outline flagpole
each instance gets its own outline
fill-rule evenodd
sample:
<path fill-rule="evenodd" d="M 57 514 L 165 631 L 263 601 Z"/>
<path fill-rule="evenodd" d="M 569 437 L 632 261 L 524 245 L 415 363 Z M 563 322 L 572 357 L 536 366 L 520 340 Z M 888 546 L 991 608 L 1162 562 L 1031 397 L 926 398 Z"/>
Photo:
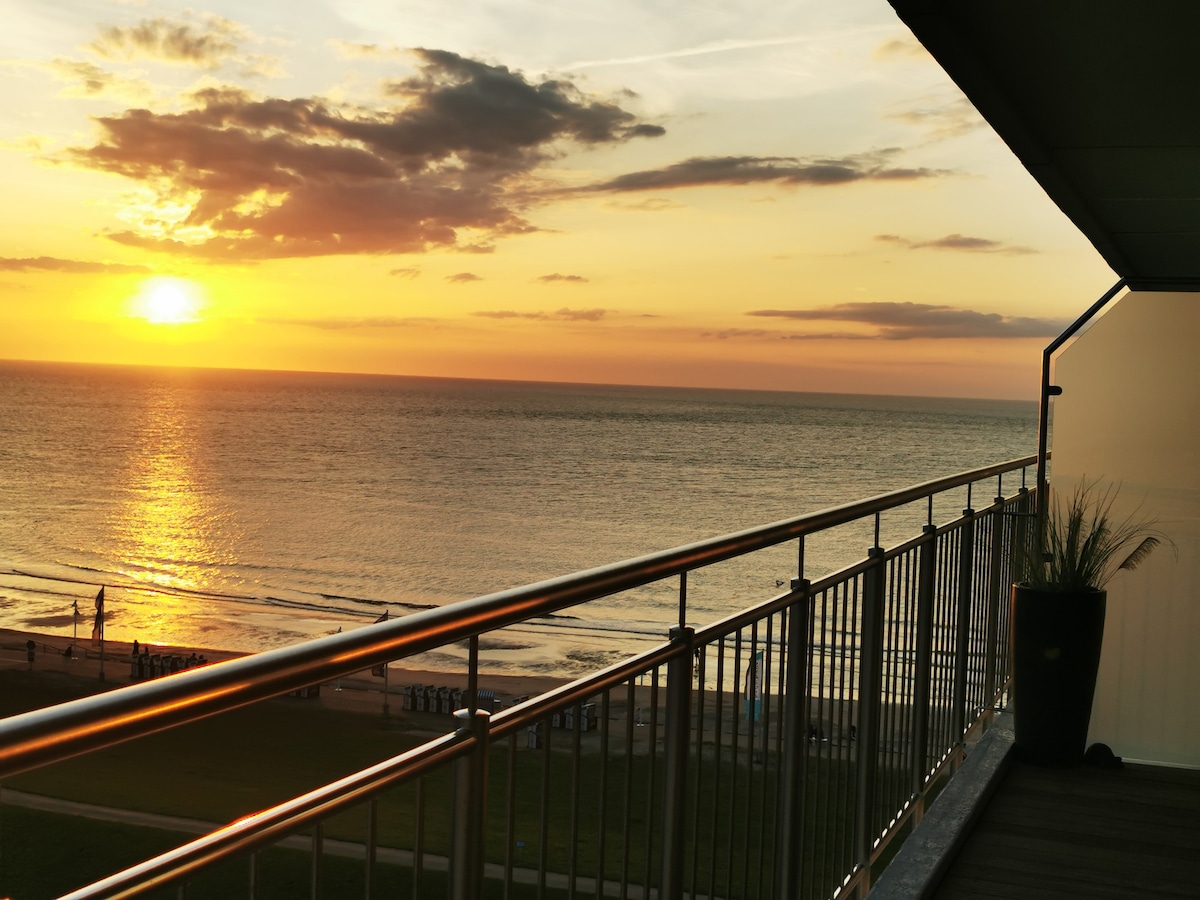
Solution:
<path fill-rule="evenodd" d="M 70 656 L 71 660 L 76 658 L 77 633 L 79 613 L 78 606 L 78 597 L 73 600 L 73 635 Z"/>
<path fill-rule="evenodd" d="M 387 718 L 389 714 L 388 695 L 388 674 L 389 668 L 387 663 L 385 661 L 384 666 L 383 708 L 382 711 L 383 717 Z"/>

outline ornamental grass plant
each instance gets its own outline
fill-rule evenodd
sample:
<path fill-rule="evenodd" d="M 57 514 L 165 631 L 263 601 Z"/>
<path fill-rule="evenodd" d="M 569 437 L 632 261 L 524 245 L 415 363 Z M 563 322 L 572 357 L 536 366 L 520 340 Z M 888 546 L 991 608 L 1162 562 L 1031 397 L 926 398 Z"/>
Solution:
<path fill-rule="evenodd" d="M 1085 478 L 1075 486 L 1069 502 L 1064 505 L 1061 497 L 1054 495 L 1043 530 L 1042 553 L 1033 552 L 1033 558 L 1025 568 L 1027 575 L 1025 585 L 1035 589 L 1053 592 L 1101 591 L 1119 571 L 1136 569 L 1161 543 L 1173 544 L 1167 536 L 1157 528 L 1157 520 L 1140 516 L 1137 509 L 1124 519 L 1115 520 L 1111 511 L 1121 486 L 1099 487 L 1099 479 L 1090 481 Z"/>

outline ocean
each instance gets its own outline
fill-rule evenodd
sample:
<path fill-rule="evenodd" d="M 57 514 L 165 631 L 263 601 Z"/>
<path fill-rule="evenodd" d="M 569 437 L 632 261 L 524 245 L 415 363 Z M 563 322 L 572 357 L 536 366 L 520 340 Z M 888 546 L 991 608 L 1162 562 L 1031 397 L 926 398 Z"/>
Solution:
<path fill-rule="evenodd" d="M 262 650 L 404 614 L 816 510 L 1035 451 L 1037 410 L 1033 402 L 507 382 L 407 377 L 177 369 L 0 362 L 0 627 L 90 636 L 93 597 L 105 585 L 108 639 L 250 651 Z M 675 583 L 613 597 L 483 641 L 484 669 L 570 675 L 664 639 L 675 614 Z M 699 624 L 775 595 L 796 568 L 794 544 L 689 576 L 689 618 Z M 860 556 L 871 535 L 851 528 L 807 548 L 808 574 L 820 574 Z M 456 666 L 462 653 L 452 647 L 419 660 L 427 668 Z"/>

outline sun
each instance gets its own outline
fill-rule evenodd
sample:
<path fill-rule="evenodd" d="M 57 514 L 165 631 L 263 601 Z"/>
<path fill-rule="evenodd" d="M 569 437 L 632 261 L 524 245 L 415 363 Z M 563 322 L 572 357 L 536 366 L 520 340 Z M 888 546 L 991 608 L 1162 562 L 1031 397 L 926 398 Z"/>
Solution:
<path fill-rule="evenodd" d="M 154 277 L 144 283 L 141 292 L 133 299 L 133 314 L 152 324 L 165 325 L 177 325 L 198 322 L 201 305 L 199 285 L 189 280 L 175 277 Z"/>

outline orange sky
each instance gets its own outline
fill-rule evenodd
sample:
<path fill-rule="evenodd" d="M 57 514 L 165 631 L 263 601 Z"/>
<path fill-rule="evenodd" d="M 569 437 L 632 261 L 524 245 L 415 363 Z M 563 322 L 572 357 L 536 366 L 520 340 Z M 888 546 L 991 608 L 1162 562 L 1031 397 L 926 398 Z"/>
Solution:
<path fill-rule="evenodd" d="M 680 9 L 657 3 L 529 5 L 464 2 L 448 17 L 417 1 L 313 2 L 300 17 L 284 3 L 183 5 L 78 0 L 68 5 L 18 0 L 0 42 L 0 358 L 168 364 L 877 393 L 1033 397 L 1041 348 L 1114 280 L 1114 276 L 907 33 L 884 0 Z"/>

